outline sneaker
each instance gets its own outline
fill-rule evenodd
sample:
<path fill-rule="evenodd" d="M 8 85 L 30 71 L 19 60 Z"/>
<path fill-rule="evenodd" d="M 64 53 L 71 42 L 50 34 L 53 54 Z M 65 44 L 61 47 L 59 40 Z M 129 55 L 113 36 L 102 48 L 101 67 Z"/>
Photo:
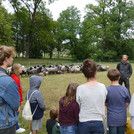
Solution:
<path fill-rule="evenodd" d="M 16 133 L 20 133 L 25 132 L 25 129 L 24 128 L 20 128 L 16 130 Z"/>

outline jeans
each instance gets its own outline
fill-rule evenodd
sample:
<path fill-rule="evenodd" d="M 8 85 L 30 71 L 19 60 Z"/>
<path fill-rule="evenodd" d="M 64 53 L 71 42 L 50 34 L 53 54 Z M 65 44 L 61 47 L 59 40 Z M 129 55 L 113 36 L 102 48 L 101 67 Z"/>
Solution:
<path fill-rule="evenodd" d="M 60 130 L 61 134 L 77 134 L 77 126 L 75 125 L 71 126 L 60 126 Z"/>
<path fill-rule="evenodd" d="M 18 122 L 16 124 L 16 130 L 20 128 Z M 17 112 L 17 118 L 19 116 L 19 112 Z"/>
<path fill-rule="evenodd" d="M 79 134 L 103 134 L 104 133 L 104 129 L 102 121 L 88 121 L 86 122 L 79 122 Z"/>
<path fill-rule="evenodd" d="M 16 125 L 13 126 L 9 128 L 1 129 L 0 130 L 0 134 L 16 134 Z"/>
<path fill-rule="evenodd" d="M 125 134 L 125 126 L 109 126 L 109 134 Z"/>

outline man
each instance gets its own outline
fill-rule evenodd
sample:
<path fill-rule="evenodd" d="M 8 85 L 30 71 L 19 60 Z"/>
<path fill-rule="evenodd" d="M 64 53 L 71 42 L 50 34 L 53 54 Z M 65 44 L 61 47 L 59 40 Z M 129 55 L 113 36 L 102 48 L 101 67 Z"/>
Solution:
<path fill-rule="evenodd" d="M 1 46 L 0 47 L 0 134 L 16 134 L 16 126 L 17 118 L 16 111 L 18 111 L 19 107 L 19 102 L 20 98 L 18 92 L 18 88 L 15 82 L 12 78 L 7 75 L 6 69 L 12 65 L 13 59 L 12 57 L 15 56 L 15 51 L 13 47 Z"/>
<path fill-rule="evenodd" d="M 132 69 L 131 64 L 127 61 L 128 57 L 127 55 L 123 55 L 122 57 L 122 61 L 118 63 L 116 68 L 118 69 L 121 75 L 120 78 L 119 83 L 121 86 L 124 81 L 125 86 L 129 91 L 130 94 L 129 78 L 131 77 L 132 73 Z"/>

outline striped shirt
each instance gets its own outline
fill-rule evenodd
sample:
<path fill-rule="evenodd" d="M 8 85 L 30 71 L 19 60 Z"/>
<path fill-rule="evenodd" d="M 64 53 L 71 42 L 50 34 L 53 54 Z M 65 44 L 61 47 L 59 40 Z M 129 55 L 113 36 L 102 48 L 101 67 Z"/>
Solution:
<path fill-rule="evenodd" d="M 130 98 L 129 94 L 128 89 L 123 86 L 119 85 L 110 85 L 107 89 L 108 92 L 106 100 L 107 106 L 107 116 L 108 126 L 124 126 L 126 124 L 127 112 L 126 107 L 126 103 L 130 103 Z"/>

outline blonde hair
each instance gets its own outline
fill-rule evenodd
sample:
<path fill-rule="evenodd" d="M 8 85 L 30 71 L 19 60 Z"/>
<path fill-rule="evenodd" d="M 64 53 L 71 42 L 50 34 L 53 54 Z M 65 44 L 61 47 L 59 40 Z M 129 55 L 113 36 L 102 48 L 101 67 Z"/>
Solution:
<path fill-rule="evenodd" d="M 122 59 L 124 57 L 129 57 L 126 55 L 122 55 Z"/>
<path fill-rule="evenodd" d="M 13 64 L 12 67 L 10 74 L 10 76 L 14 74 L 17 74 L 15 75 L 19 77 L 20 76 L 19 69 L 21 66 L 22 68 L 22 65 L 17 63 L 15 64 Z"/>
<path fill-rule="evenodd" d="M 0 47 L 0 65 L 3 65 L 3 63 L 6 57 L 7 58 L 11 58 L 9 57 L 13 56 L 11 57 L 16 56 L 16 52 L 14 48 L 15 47 L 1 46 Z"/>

